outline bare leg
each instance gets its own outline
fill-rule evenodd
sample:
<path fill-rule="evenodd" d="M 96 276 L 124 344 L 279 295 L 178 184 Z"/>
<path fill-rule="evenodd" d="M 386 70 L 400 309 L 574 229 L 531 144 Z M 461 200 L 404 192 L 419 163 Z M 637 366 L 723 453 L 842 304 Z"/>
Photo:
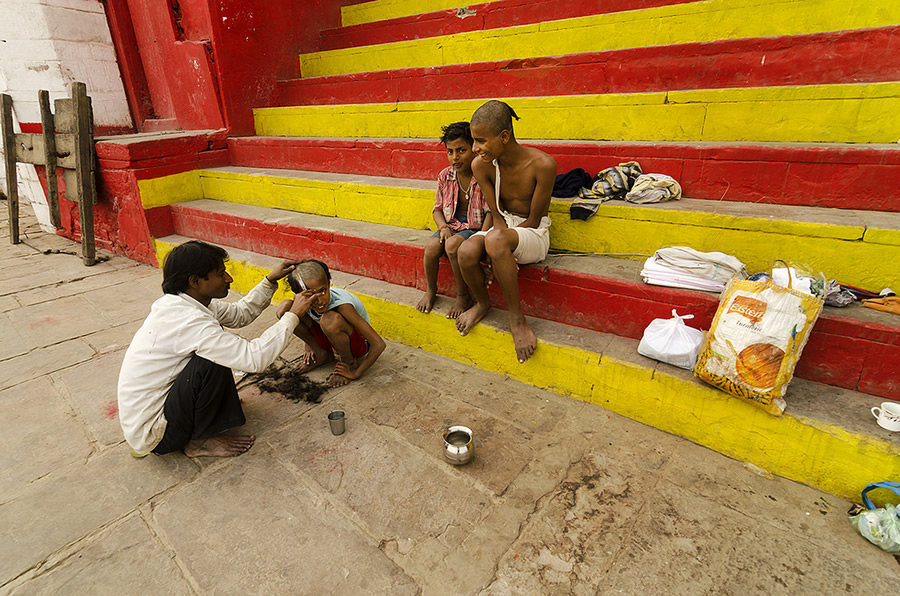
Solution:
<path fill-rule="evenodd" d="M 301 317 L 300 322 L 294 329 L 294 335 L 300 338 L 305 344 L 305 352 L 301 359 L 301 363 L 296 370 L 299 373 L 305 373 L 332 360 L 334 355 L 320 347 L 310 331 L 305 317 Z M 284 300 L 276 307 L 276 316 L 280 319 L 283 314 L 289 310 L 292 304 L 292 300 Z"/>
<path fill-rule="evenodd" d="M 221 434 L 210 438 L 191 440 L 184 448 L 184 453 L 189 457 L 199 457 L 203 456 L 216 457 L 231 457 L 239 455 L 249 450 L 255 441 L 255 436 L 251 435 L 227 435 Z"/>
<path fill-rule="evenodd" d="M 437 280 L 439 265 L 439 258 L 443 252 L 444 248 L 439 238 L 430 237 L 427 243 L 424 252 L 423 262 L 426 281 L 426 290 L 425 294 L 416 307 L 420 312 L 429 313 L 432 309 L 435 299 L 437 291 Z"/>
<path fill-rule="evenodd" d="M 518 266 L 512 254 L 518 244 L 518 234 L 514 229 L 493 230 L 486 238 L 485 243 L 486 249 L 491 258 L 495 276 L 501 287 L 508 306 L 510 328 L 514 341 L 517 358 L 521 364 L 530 359 L 536 348 L 537 338 L 529 326 L 521 308 L 518 280 Z"/>
<path fill-rule="evenodd" d="M 473 301 L 469 293 L 468 287 L 462 275 L 458 261 L 458 252 L 465 239 L 462 236 L 454 235 L 445 242 L 445 250 L 453 273 L 456 286 L 456 298 L 445 318 L 451 319 L 455 319 L 466 310 L 472 306 Z"/>
<path fill-rule="evenodd" d="M 466 240 L 458 250 L 458 263 L 463 277 L 475 300 L 475 304 L 457 317 L 456 327 L 462 336 L 467 335 L 471 330 L 485 315 L 491 308 L 490 300 L 485 281 L 485 273 L 480 264 L 481 258 L 484 253 L 485 236 L 476 235 Z"/>
<path fill-rule="evenodd" d="M 357 360 L 353 357 L 350 342 L 350 337 L 355 329 L 336 311 L 332 310 L 325 313 L 322 317 L 320 324 L 326 336 L 331 341 L 338 359 L 346 364 L 352 369 L 357 368 Z M 330 387 L 337 387 L 345 385 L 350 382 L 348 378 L 336 373 L 332 373 L 325 383 Z"/>

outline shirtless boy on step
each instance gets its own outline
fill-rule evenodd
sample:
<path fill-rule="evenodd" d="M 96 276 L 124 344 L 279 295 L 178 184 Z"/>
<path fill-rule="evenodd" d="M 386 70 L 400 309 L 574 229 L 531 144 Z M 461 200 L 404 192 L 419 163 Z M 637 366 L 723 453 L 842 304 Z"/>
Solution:
<path fill-rule="evenodd" d="M 493 227 L 486 232 L 479 232 L 464 242 L 457 253 L 462 275 L 477 302 L 457 318 L 457 327 L 461 335 L 466 336 L 491 308 L 484 272 L 480 263 L 485 254 L 489 257 L 495 278 L 498 282 L 508 305 L 509 320 L 517 357 L 520 363 L 527 361 L 534 353 L 537 341 L 522 312 L 518 284 L 518 264 L 537 263 L 546 257 L 550 245 L 548 211 L 556 173 L 556 164 L 553 158 L 540 150 L 518 144 L 513 131 L 512 118 L 519 118 L 507 103 L 491 100 L 477 109 L 471 120 L 471 132 L 474 140 L 473 151 L 479 156 L 472 162 L 472 169 L 492 216 Z"/>

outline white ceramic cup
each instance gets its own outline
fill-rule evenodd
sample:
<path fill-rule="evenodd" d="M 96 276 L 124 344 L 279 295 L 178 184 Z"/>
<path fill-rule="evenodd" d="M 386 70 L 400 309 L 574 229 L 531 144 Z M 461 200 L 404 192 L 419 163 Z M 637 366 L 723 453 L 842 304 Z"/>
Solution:
<path fill-rule="evenodd" d="M 872 415 L 876 417 L 877 423 L 881 427 L 891 431 L 900 431 L 900 403 L 896 402 L 883 402 L 880 407 L 874 407 L 871 409 Z"/>

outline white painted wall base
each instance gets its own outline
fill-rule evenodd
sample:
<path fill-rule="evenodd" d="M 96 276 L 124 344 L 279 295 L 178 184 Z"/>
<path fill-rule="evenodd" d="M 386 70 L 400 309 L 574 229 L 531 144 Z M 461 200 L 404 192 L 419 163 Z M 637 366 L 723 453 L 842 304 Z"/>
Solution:
<path fill-rule="evenodd" d="M 0 92 L 9 94 L 13 99 L 16 131 L 19 132 L 19 123 L 40 123 L 38 91 L 44 88 L 50 92 L 51 101 L 70 96 L 72 81 L 83 81 L 92 100 L 95 126 L 129 128 L 132 122 L 102 2 L 98 0 L 0 0 Z M 31 204 L 42 228 L 52 231 L 46 197 L 33 166 L 21 163 L 18 167 L 20 201 Z M 6 189 L 5 175 L 1 185 Z"/>

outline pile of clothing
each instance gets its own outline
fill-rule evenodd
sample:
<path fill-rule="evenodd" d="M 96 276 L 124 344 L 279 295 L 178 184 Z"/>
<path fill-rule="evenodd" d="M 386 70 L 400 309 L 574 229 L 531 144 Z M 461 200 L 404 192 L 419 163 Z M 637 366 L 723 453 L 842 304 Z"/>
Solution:
<path fill-rule="evenodd" d="M 570 219 L 586 220 L 596 213 L 601 204 L 612 199 L 624 200 L 636 204 L 645 204 L 680 199 L 682 192 L 679 183 L 671 177 L 663 174 L 644 174 L 639 163 L 632 161 L 604 169 L 592 178 L 581 168 L 556 177 L 553 195 L 559 197 L 577 197 L 570 207 Z"/>
<path fill-rule="evenodd" d="M 722 292 L 728 281 L 734 277 L 747 279 L 747 272 L 743 263 L 733 256 L 719 252 L 701 252 L 689 247 L 673 246 L 659 249 L 645 263 L 641 273 L 644 282 L 648 284 L 705 291 Z"/>

